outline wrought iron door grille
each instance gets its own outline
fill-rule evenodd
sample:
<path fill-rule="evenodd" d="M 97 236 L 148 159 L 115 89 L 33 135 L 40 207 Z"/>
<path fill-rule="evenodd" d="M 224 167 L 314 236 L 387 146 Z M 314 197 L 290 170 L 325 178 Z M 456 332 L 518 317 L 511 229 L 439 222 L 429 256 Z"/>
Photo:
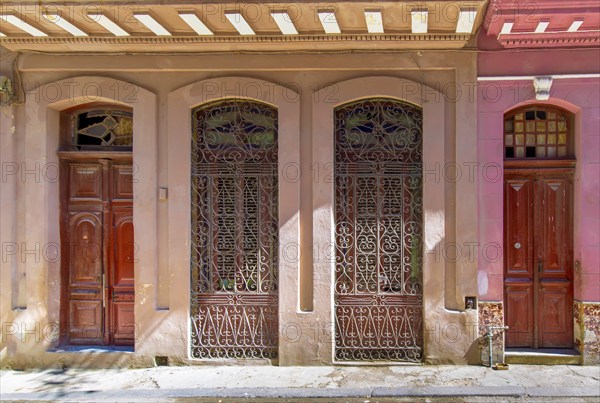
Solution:
<path fill-rule="evenodd" d="M 341 361 L 379 360 L 420 362 L 422 358 L 422 151 L 422 113 L 418 107 L 391 99 L 368 99 L 343 106 L 335 110 L 335 188 L 336 192 L 335 215 L 336 260 L 335 273 L 335 359 Z"/>
<path fill-rule="evenodd" d="M 278 252 L 277 141 L 277 110 L 267 105 L 253 101 L 232 100 L 199 107 L 193 111 L 192 186 L 191 314 L 192 320 L 191 355 L 195 358 L 276 358 L 278 343 L 278 306 L 277 283 Z"/>

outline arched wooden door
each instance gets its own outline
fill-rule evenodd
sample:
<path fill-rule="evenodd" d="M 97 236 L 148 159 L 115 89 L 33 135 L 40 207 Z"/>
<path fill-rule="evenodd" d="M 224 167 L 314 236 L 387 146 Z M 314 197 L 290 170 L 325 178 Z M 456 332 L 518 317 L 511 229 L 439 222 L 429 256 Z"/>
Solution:
<path fill-rule="evenodd" d="M 193 111 L 191 194 L 192 198 L 191 298 L 191 355 L 195 358 L 276 358 L 278 346 L 278 235 L 277 109 L 269 105 L 249 100 L 227 100 L 200 106 Z"/>
<path fill-rule="evenodd" d="M 335 310 L 335 359 L 339 361 L 400 361 L 419 362 L 422 358 L 422 247 L 423 243 L 422 204 L 422 110 L 414 105 L 392 99 L 377 98 L 358 101 L 338 107 L 335 111 L 335 241 L 336 250 L 334 296 Z"/>
<path fill-rule="evenodd" d="M 60 154 L 62 290 L 61 307 L 62 342 L 68 344 L 99 345 L 133 345 L 135 332 L 134 303 L 134 276 L 135 248 L 133 228 L 133 169 L 131 152 L 132 148 L 132 111 L 110 105 L 96 104 L 63 113 L 61 117 L 62 132 Z"/>
<path fill-rule="evenodd" d="M 528 107 L 509 114 L 505 117 L 504 128 L 505 159 L 504 164 L 504 288 L 505 322 L 509 327 L 506 336 L 506 347 L 554 348 L 561 347 L 573 347 L 573 179 L 575 164 L 573 157 L 572 116 L 563 110 L 545 107 Z"/>

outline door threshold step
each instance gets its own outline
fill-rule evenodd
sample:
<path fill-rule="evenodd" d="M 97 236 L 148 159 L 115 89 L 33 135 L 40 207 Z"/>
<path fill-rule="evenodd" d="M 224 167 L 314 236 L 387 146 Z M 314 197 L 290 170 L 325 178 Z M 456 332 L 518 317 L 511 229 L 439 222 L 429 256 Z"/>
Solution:
<path fill-rule="evenodd" d="M 505 363 L 510 364 L 548 365 L 581 365 L 581 356 L 576 350 L 570 349 L 526 349 L 528 348 L 518 349 L 512 348 L 505 351 Z"/>
<path fill-rule="evenodd" d="M 93 354 L 102 353 L 134 353 L 134 348 L 130 346 L 113 346 L 91 345 L 86 346 L 84 345 L 69 345 L 67 346 L 62 346 L 49 349 L 48 352 L 57 353 L 95 353 Z"/>

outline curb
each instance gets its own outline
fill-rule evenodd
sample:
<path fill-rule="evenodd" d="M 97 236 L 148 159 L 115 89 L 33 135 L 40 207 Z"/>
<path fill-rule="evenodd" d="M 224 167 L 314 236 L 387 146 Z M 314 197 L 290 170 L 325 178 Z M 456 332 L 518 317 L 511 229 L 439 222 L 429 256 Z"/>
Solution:
<path fill-rule="evenodd" d="M 116 391 L 68 391 L 44 393 L 4 393 L 0 395 L 0 400 L 30 400 L 91 401 L 131 401 L 135 399 L 145 400 L 150 399 L 189 398 L 342 398 L 405 397 L 502 397 L 525 398 L 529 397 L 562 398 L 568 397 L 595 398 L 600 397 L 600 393 L 597 388 L 583 387 L 571 387 L 551 388 L 535 387 L 529 388 L 517 386 L 494 386 L 490 387 L 476 386 L 469 387 L 433 387 L 411 388 L 389 388 L 385 387 L 373 388 L 213 388 L 191 389 L 135 389 Z"/>

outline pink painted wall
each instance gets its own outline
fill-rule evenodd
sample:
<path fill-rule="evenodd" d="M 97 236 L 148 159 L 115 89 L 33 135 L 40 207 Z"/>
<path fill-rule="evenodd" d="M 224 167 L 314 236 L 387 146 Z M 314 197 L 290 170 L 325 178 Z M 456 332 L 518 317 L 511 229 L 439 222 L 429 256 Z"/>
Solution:
<path fill-rule="evenodd" d="M 575 299 L 588 302 L 600 302 L 600 83 L 598 78 L 554 79 L 549 101 L 536 101 L 532 80 L 510 81 L 480 81 L 478 89 L 478 159 L 482 173 L 479 177 L 479 245 L 503 244 L 503 177 L 495 178 L 496 167 L 501 167 L 503 163 L 503 117 L 505 112 L 519 106 L 534 103 L 560 106 L 575 114 L 575 136 L 577 165 L 574 191 L 575 195 L 574 252 L 575 260 L 581 263 L 580 267 L 575 266 Z M 484 248 L 480 248 L 478 276 L 479 280 L 479 299 L 485 301 L 503 301 L 503 261 L 487 257 Z M 518 75 L 536 75 L 538 71 L 521 71 Z M 479 77 L 485 76 L 486 68 L 479 72 Z M 487 55 L 482 53 L 480 59 L 486 59 Z M 547 64 L 552 65 L 551 60 L 546 60 Z M 486 65 L 485 60 L 481 64 Z"/>

